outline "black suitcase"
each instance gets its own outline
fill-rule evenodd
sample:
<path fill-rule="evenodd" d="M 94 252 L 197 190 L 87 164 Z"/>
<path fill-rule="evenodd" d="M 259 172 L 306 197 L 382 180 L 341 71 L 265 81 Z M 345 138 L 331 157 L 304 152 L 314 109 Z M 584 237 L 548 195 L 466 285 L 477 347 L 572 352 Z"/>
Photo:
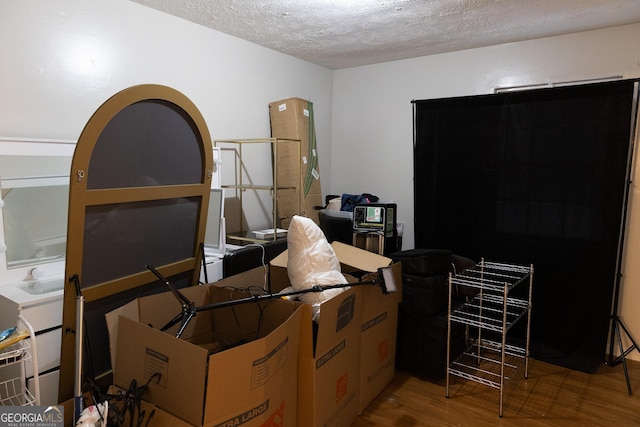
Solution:
<path fill-rule="evenodd" d="M 396 252 L 389 255 L 394 261 L 402 263 L 402 269 L 404 274 L 408 274 L 420 276 L 429 276 L 447 274 L 453 270 L 452 261 L 452 256 L 451 251 L 439 249 L 412 249 L 408 250 Z"/>
<path fill-rule="evenodd" d="M 447 322 L 449 283 L 449 274 L 459 272 L 475 264 L 471 260 L 453 255 L 450 250 L 434 249 L 413 249 L 393 253 L 389 256 L 395 261 L 402 263 L 403 277 L 403 300 L 400 306 L 398 322 L 397 351 L 397 367 L 419 377 L 433 379 L 440 379 L 446 374 L 447 344 Z M 465 326 L 452 323 L 451 353 L 453 359 L 466 350 Z M 458 304 L 460 299 L 454 290 L 453 303 Z"/>
<path fill-rule="evenodd" d="M 418 316 L 432 316 L 447 310 L 448 302 L 448 274 L 427 277 L 408 274 L 403 274 L 403 302 L 404 310 Z"/>
<path fill-rule="evenodd" d="M 437 380 L 442 378 L 446 375 L 447 347 L 447 314 L 428 317 L 417 316 L 414 314 L 400 311 L 399 316 L 399 331 L 397 343 L 397 368 L 421 378 Z M 452 361 L 460 355 L 466 349 L 465 326 L 452 322 L 451 357 Z"/>

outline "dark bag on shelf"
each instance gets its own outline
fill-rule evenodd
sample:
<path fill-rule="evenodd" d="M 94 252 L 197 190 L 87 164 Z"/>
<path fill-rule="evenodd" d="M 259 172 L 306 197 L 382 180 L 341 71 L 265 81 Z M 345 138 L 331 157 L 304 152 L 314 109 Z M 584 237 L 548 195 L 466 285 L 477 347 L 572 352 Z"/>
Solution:
<path fill-rule="evenodd" d="M 353 212 L 356 205 L 374 203 L 380 199 L 378 197 L 369 193 L 355 194 L 350 194 L 344 193 L 341 197 L 341 211 Z"/>
<path fill-rule="evenodd" d="M 463 272 L 467 269 L 474 267 L 476 265 L 475 261 L 465 257 L 456 255 L 452 255 L 453 270 L 454 274 L 459 274 Z M 454 294 L 457 298 L 463 299 L 467 297 L 475 297 L 478 293 L 478 289 L 473 287 L 458 285 L 456 285 L 453 290 Z"/>

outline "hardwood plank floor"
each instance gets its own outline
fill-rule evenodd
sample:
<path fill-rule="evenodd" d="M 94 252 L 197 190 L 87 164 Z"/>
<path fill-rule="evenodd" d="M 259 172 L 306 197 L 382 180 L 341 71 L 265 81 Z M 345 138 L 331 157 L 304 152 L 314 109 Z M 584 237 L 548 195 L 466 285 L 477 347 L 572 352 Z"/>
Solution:
<path fill-rule="evenodd" d="M 519 372 L 507 382 L 504 393 L 503 418 L 498 416 L 499 390 L 459 378 L 451 377 L 450 398 L 445 398 L 445 380 L 437 382 L 426 381 L 399 371 L 394 379 L 357 419 L 353 426 L 358 427 L 385 426 L 404 426 L 408 427 L 427 426 L 500 426 L 504 427 L 543 426 L 635 427 L 640 426 L 640 362 L 627 359 L 633 395 L 629 396 L 622 364 L 612 367 L 602 364 L 594 374 L 587 374 L 531 359 L 528 379 L 523 378 L 523 372 Z"/>

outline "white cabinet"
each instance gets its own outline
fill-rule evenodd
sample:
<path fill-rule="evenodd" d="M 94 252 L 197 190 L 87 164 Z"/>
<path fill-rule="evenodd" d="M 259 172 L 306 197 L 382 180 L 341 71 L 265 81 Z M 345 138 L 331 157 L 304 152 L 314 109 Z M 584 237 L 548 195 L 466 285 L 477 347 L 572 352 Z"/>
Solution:
<path fill-rule="evenodd" d="M 34 330 L 40 376 L 41 404 L 53 405 L 57 404 L 60 350 L 61 346 L 62 302 L 68 197 L 69 172 L 76 141 L 27 138 L 0 138 L 0 329 L 15 326 L 18 315 L 22 315 Z M 26 380 L 31 390 L 35 390 L 33 366 L 26 363 Z M 13 367 L 0 370 L 0 383 L 8 378 L 9 372 Z M 28 340 L 24 343 L 30 345 L 32 341 Z"/>
<path fill-rule="evenodd" d="M 34 331 L 37 354 L 37 362 L 40 384 L 40 405 L 58 405 L 58 385 L 62 326 L 62 290 L 55 290 L 39 294 L 44 289 L 22 284 L 0 286 L 0 329 L 4 329 L 16 324 L 16 320 L 20 314 L 31 326 Z M 35 393 L 33 364 L 26 362 L 26 381 L 31 392 Z M 0 369 L 0 382 L 9 380 L 11 376 L 15 375 L 15 370 L 7 369 L 7 373 Z M 27 339 L 25 343 L 31 347 L 31 340 Z M 56 280 L 63 281 L 62 277 Z"/>

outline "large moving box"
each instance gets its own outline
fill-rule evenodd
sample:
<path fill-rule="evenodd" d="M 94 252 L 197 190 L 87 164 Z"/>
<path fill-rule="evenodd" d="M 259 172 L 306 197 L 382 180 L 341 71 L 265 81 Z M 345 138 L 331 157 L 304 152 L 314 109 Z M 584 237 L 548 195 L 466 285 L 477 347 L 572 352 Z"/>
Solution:
<path fill-rule="evenodd" d="M 138 384 L 146 383 L 155 373 L 160 373 L 160 377 L 151 381 L 145 398 L 167 412 L 195 426 L 234 426 L 297 425 L 297 377 L 300 346 L 301 326 L 311 315 L 308 306 L 278 299 L 198 312 L 179 339 L 175 337 L 176 327 L 166 332 L 158 330 L 181 310 L 180 304 L 170 292 L 139 298 L 106 315 L 110 333 L 115 385 L 126 388 L 134 378 Z M 182 293 L 198 307 L 244 297 L 244 293 L 213 285 L 182 288 Z M 217 283 L 238 286 L 242 283 L 263 283 L 257 268 L 253 274 Z"/>
<path fill-rule="evenodd" d="M 300 150 L 301 158 L 297 158 L 289 151 L 290 147 L 283 146 L 279 151 L 277 162 L 278 183 L 287 183 L 294 179 L 298 179 L 302 191 L 298 192 L 284 190 L 278 192 L 278 217 L 279 225 L 288 228 L 288 223 L 293 215 L 298 214 L 311 218 L 318 224 L 318 211 L 316 207 L 324 206 L 321 191 L 319 161 L 317 149 L 313 110 L 313 104 L 309 101 L 298 98 L 290 98 L 270 103 L 269 108 L 272 137 L 300 140 Z M 293 171 L 298 171 L 295 161 L 300 162 L 300 176 L 293 176 Z M 300 211 L 296 212 L 299 204 Z"/>
<path fill-rule="evenodd" d="M 134 414 L 136 421 L 140 422 L 146 427 L 192 427 L 190 424 L 176 417 L 145 400 L 141 398 L 139 406 L 136 405 Z M 75 398 L 59 403 L 63 406 L 64 418 L 64 427 L 73 427 L 76 425 L 75 414 Z M 122 425 L 129 425 L 129 416 L 124 405 L 124 399 L 116 398 L 109 399 L 109 406 L 110 412 L 113 411 L 113 405 L 117 407 L 121 414 L 125 414 L 125 421 Z M 125 396 L 128 391 L 111 385 L 107 391 L 107 393 L 113 396 Z M 95 404 L 94 397 L 89 391 L 84 394 L 85 408 Z M 85 426 L 92 423 L 85 421 Z M 111 423 L 107 422 L 106 425 L 111 427 Z"/>
<path fill-rule="evenodd" d="M 395 293 L 383 294 L 381 287 L 369 286 L 361 286 L 363 307 L 360 331 L 361 335 L 360 374 L 360 389 L 359 414 L 363 411 L 391 381 L 395 377 L 396 357 L 396 341 L 399 304 L 402 300 L 402 276 L 401 263 L 394 263 L 392 267 L 395 281 L 398 289 Z M 391 265 L 391 259 L 358 249 L 352 246 L 336 243 L 333 247 L 339 260 L 349 260 L 349 265 L 343 264 L 343 271 L 348 272 L 354 269 L 373 272 L 379 268 Z M 363 281 L 371 279 L 372 275 L 362 277 Z"/>
<path fill-rule="evenodd" d="M 362 304 L 362 296 L 361 289 L 354 287 L 323 303 L 314 342 L 312 323 L 303 326 L 303 337 L 301 343 L 299 366 L 298 399 L 299 426 L 349 426 L 359 414 L 360 388 L 360 328 Z"/>
<path fill-rule="evenodd" d="M 250 326 L 256 317 L 255 304 L 239 305 L 230 313 L 224 309 L 200 312 L 180 340 L 156 329 L 181 309 L 176 300 L 169 292 L 136 300 L 107 315 L 110 331 L 117 327 L 117 346 L 112 345 L 115 383 L 125 388 L 135 376 L 139 383 L 156 371 L 165 372 L 166 385 L 152 384 L 147 399 L 166 411 L 194 425 L 218 426 L 233 425 L 260 426 L 284 417 L 284 424 L 305 427 L 350 425 L 395 375 L 395 350 L 397 305 L 401 298 L 401 287 L 397 293 L 384 295 L 379 286 L 353 286 L 321 305 L 319 322 L 312 322 L 310 306 L 297 302 L 274 300 L 265 305 L 263 311 L 264 323 L 257 339 L 253 336 L 246 337 L 248 342 L 211 355 L 209 350 L 225 335 L 236 339 L 242 334 L 238 329 L 259 334 Z M 184 289 L 183 293 L 198 304 L 241 298 L 244 293 L 217 287 L 222 286 L 242 287 L 265 286 L 272 292 L 278 292 L 289 286 L 286 251 L 271 261 L 268 281 L 261 266 L 210 285 Z M 335 241 L 332 245 L 347 279 L 353 284 L 376 277 L 377 268 L 391 265 L 391 259 Z M 401 286 L 401 263 L 394 263 L 392 268 L 396 283 Z M 216 325 L 217 337 L 206 332 Z M 372 272 L 358 279 L 355 272 Z M 248 319 L 247 323 L 237 323 L 237 319 Z"/>
<path fill-rule="evenodd" d="M 395 377 L 396 359 L 396 341 L 398 318 L 398 305 L 401 298 L 401 293 L 397 293 L 385 295 L 378 289 L 368 287 L 363 289 L 363 310 L 361 328 L 360 386 L 359 414 L 363 412 L 366 408 L 391 381 Z"/>
<path fill-rule="evenodd" d="M 379 286 L 355 286 L 322 304 L 320 310 L 320 318 L 317 324 L 303 324 L 300 356 L 298 393 L 299 413 L 299 426 L 345 426 L 351 424 L 366 405 L 385 387 L 395 374 L 395 327 L 397 320 L 397 308 L 402 292 L 384 295 Z M 332 246 L 341 264 L 342 270 L 349 282 L 354 284 L 360 280 L 365 282 L 377 276 L 377 268 L 390 266 L 392 261 L 388 258 L 335 241 Z M 289 285 L 286 267 L 288 255 L 287 250 L 270 262 L 271 291 L 278 291 Z M 400 263 L 394 263 L 392 267 L 396 283 L 401 286 L 402 275 Z M 359 279 L 349 273 L 372 272 Z"/>

